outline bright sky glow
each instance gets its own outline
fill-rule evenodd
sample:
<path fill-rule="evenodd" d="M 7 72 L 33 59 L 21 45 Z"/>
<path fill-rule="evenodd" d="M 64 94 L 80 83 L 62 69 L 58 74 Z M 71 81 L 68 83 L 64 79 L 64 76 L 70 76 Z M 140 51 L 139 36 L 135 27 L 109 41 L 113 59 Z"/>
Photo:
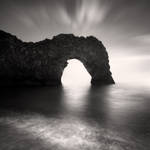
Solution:
<path fill-rule="evenodd" d="M 90 84 L 91 78 L 90 74 L 89 74 L 84 66 L 79 60 L 75 59 L 70 59 L 72 60 L 68 60 L 69 65 L 68 63 L 68 65 L 64 70 L 62 78 L 62 83 L 65 85 L 85 85 Z"/>

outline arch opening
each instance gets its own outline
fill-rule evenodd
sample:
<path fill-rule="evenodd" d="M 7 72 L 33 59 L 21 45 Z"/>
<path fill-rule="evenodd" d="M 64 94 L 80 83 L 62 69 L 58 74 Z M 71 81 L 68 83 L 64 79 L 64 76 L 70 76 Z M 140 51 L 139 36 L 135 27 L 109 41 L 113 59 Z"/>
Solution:
<path fill-rule="evenodd" d="M 69 59 L 67 62 L 68 64 L 66 68 L 64 69 L 61 79 L 62 84 L 65 85 L 74 86 L 72 85 L 79 86 L 90 85 L 91 81 L 91 77 L 90 75 L 84 66 L 82 62 L 77 59 Z"/>

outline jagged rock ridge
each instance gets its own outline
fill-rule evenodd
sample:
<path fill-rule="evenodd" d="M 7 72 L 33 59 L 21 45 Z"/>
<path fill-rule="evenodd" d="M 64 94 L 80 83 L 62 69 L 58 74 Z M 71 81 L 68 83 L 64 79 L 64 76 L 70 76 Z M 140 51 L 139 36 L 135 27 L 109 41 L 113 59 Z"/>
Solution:
<path fill-rule="evenodd" d="M 91 83 L 100 85 L 103 84 L 110 84 L 114 83 L 110 70 L 109 62 L 108 57 L 106 50 L 101 41 L 97 40 L 94 36 L 85 37 L 76 37 L 72 34 L 61 34 L 53 37 L 53 39 L 46 39 L 42 41 L 34 43 L 32 42 L 24 42 L 18 39 L 17 37 L 3 31 L 0 31 L 0 85 L 16 85 L 20 84 L 27 85 L 51 85 L 55 84 L 57 85 L 61 84 L 61 77 L 64 69 L 67 65 L 67 60 L 75 58 L 81 61 L 87 70 L 90 74 L 92 78 Z"/>

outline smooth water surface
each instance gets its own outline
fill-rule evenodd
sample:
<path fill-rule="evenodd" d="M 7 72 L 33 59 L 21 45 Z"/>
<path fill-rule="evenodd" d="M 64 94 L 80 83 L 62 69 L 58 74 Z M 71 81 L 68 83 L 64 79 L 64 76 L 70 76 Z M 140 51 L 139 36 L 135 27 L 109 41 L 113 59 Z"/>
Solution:
<path fill-rule="evenodd" d="M 84 86 L 73 86 L 26 88 L 5 88 L 1 89 L 0 112 L 0 150 L 150 150 L 150 88 L 142 87 L 133 87 L 120 85 L 116 85 L 100 87 L 92 87 L 89 85 Z"/>

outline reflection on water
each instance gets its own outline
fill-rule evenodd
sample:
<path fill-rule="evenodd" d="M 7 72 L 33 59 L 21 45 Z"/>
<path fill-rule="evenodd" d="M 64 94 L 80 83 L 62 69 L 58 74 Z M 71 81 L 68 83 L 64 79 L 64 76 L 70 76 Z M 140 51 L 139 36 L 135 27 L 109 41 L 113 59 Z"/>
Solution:
<path fill-rule="evenodd" d="M 58 87 L 20 88 L 5 88 L 1 89 L 0 114 L 0 143 L 1 149 L 19 149 L 28 150 L 32 149 L 39 150 L 43 149 L 74 150 L 82 149 L 99 150 L 140 150 L 149 150 L 150 146 L 150 95 L 149 93 L 150 89 L 146 88 L 138 88 L 126 86 L 113 85 L 113 86 L 96 87 L 84 86 L 79 87 L 73 86 Z"/>

